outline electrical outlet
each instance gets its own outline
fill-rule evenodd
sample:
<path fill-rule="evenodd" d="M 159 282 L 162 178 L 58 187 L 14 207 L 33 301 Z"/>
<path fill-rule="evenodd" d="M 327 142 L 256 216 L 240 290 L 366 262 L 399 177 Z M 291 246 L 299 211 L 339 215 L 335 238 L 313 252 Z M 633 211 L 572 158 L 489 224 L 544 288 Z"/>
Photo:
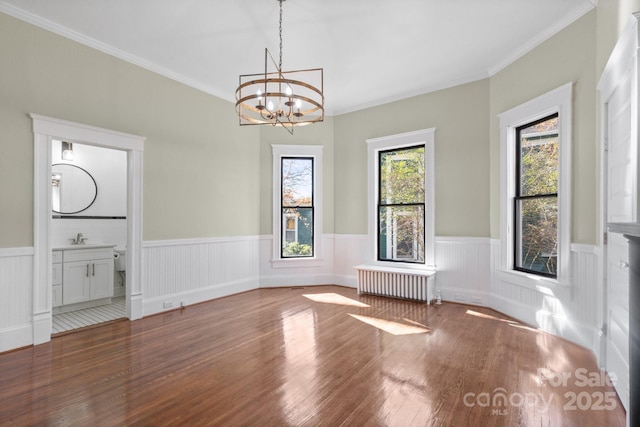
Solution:
<path fill-rule="evenodd" d="M 455 294 L 455 296 L 454 296 L 456 301 L 464 302 L 465 300 L 464 296 L 460 294 Z"/>
<path fill-rule="evenodd" d="M 476 297 L 472 297 L 471 299 L 472 303 L 477 304 L 482 304 L 482 300 L 480 298 Z"/>
<path fill-rule="evenodd" d="M 171 308 L 173 307 L 173 303 L 169 301 L 167 301 L 163 303 L 163 308 L 168 309 L 166 308 Z"/>

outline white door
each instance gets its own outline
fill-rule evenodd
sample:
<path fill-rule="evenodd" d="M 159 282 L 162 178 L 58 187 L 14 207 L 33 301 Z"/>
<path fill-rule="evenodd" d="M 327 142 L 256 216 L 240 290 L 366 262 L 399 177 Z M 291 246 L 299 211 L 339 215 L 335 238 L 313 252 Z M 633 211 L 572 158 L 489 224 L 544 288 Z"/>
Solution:
<path fill-rule="evenodd" d="M 632 122 L 633 98 L 632 94 L 635 87 L 635 73 L 632 66 L 619 81 L 604 108 L 606 137 L 603 164 L 605 170 L 603 199 L 606 203 L 603 207 L 605 236 L 604 255 L 605 297 L 604 311 L 605 353 L 605 370 L 617 378 L 616 389 L 624 406 L 628 408 L 629 392 L 629 297 L 628 262 L 628 244 L 625 238 L 617 233 L 607 233 L 607 222 L 626 222 L 635 221 L 634 197 L 635 165 L 633 158 L 635 139 Z"/>

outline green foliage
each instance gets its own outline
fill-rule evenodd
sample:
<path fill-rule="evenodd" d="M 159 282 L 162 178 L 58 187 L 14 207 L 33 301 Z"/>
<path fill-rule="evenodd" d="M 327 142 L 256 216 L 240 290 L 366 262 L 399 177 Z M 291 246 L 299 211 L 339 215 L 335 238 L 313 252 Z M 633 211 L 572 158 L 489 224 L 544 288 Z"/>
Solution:
<path fill-rule="evenodd" d="M 307 244 L 303 244 L 293 241 L 295 242 L 284 242 L 283 247 L 283 256 L 311 256 L 312 252 L 312 247 Z"/>
<path fill-rule="evenodd" d="M 424 261 L 424 211 L 421 205 L 425 200 L 425 169 L 424 146 L 382 152 L 380 156 L 380 190 L 379 201 L 381 208 L 379 215 L 381 255 L 382 259 L 404 259 L 416 261 Z"/>
<path fill-rule="evenodd" d="M 520 262 L 522 267 L 533 270 L 553 274 L 557 271 L 556 258 L 558 239 L 558 211 L 557 196 L 522 200 L 520 204 L 522 252 Z M 520 183 L 520 194 L 524 196 L 547 195 L 558 193 L 558 139 L 557 134 L 546 135 L 534 137 L 524 136 L 522 140 L 520 163 L 521 172 Z"/>
<path fill-rule="evenodd" d="M 424 154 L 424 147 L 414 148 L 383 153 L 381 154 L 380 171 L 380 201 L 385 204 L 398 204 L 424 202 L 424 175 L 425 171 Z"/>

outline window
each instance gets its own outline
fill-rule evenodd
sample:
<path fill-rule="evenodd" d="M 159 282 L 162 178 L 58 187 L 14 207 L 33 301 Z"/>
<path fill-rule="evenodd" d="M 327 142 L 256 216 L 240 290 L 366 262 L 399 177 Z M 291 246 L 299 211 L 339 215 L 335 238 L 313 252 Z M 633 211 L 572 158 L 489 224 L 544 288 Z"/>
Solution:
<path fill-rule="evenodd" d="M 316 265 L 319 260 L 322 224 L 321 214 L 322 210 L 322 146 L 290 145 L 273 145 L 273 258 L 272 262 L 274 267 L 292 265 L 300 266 L 307 264 Z"/>
<path fill-rule="evenodd" d="M 570 83 L 501 114 L 500 113 L 501 156 L 501 270 L 547 277 L 562 283 L 569 283 L 570 237 L 570 217 L 571 101 L 572 84 Z"/>
<path fill-rule="evenodd" d="M 431 269 L 435 268 L 434 240 L 434 140 L 435 128 L 368 140 L 369 186 L 369 234 L 371 241 L 372 253 L 369 262 L 373 264 L 403 266 L 409 268 L 418 268 Z"/>
<path fill-rule="evenodd" d="M 313 188 L 314 162 L 313 158 L 300 157 L 296 158 L 281 157 L 281 211 L 282 219 L 281 258 L 298 257 L 313 257 L 314 224 Z"/>
<path fill-rule="evenodd" d="M 424 263 L 424 212 L 425 206 L 424 145 L 421 146 L 383 151 L 379 151 L 378 172 L 379 181 L 378 220 L 378 261 L 398 261 Z"/>
<path fill-rule="evenodd" d="M 558 217 L 558 113 L 553 115 L 516 128 L 516 168 L 514 232 L 515 242 L 514 268 L 518 270 L 556 277 L 557 271 Z"/>

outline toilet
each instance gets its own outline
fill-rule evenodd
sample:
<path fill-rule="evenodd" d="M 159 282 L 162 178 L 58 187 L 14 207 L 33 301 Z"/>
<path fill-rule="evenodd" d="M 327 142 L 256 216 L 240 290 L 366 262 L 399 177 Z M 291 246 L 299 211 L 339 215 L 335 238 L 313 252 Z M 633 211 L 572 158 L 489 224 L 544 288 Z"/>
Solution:
<path fill-rule="evenodd" d="M 115 249 L 114 250 L 114 262 L 115 270 L 119 272 L 125 272 L 126 270 L 126 249 L 121 249 L 117 248 Z"/>
<path fill-rule="evenodd" d="M 127 262 L 126 249 L 114 248 L 114 269 L 117 274 L 114 275 L 114 290 L 113 295 L 114 297 L 123 296 L 126 294 L 126 266 Z"/>

